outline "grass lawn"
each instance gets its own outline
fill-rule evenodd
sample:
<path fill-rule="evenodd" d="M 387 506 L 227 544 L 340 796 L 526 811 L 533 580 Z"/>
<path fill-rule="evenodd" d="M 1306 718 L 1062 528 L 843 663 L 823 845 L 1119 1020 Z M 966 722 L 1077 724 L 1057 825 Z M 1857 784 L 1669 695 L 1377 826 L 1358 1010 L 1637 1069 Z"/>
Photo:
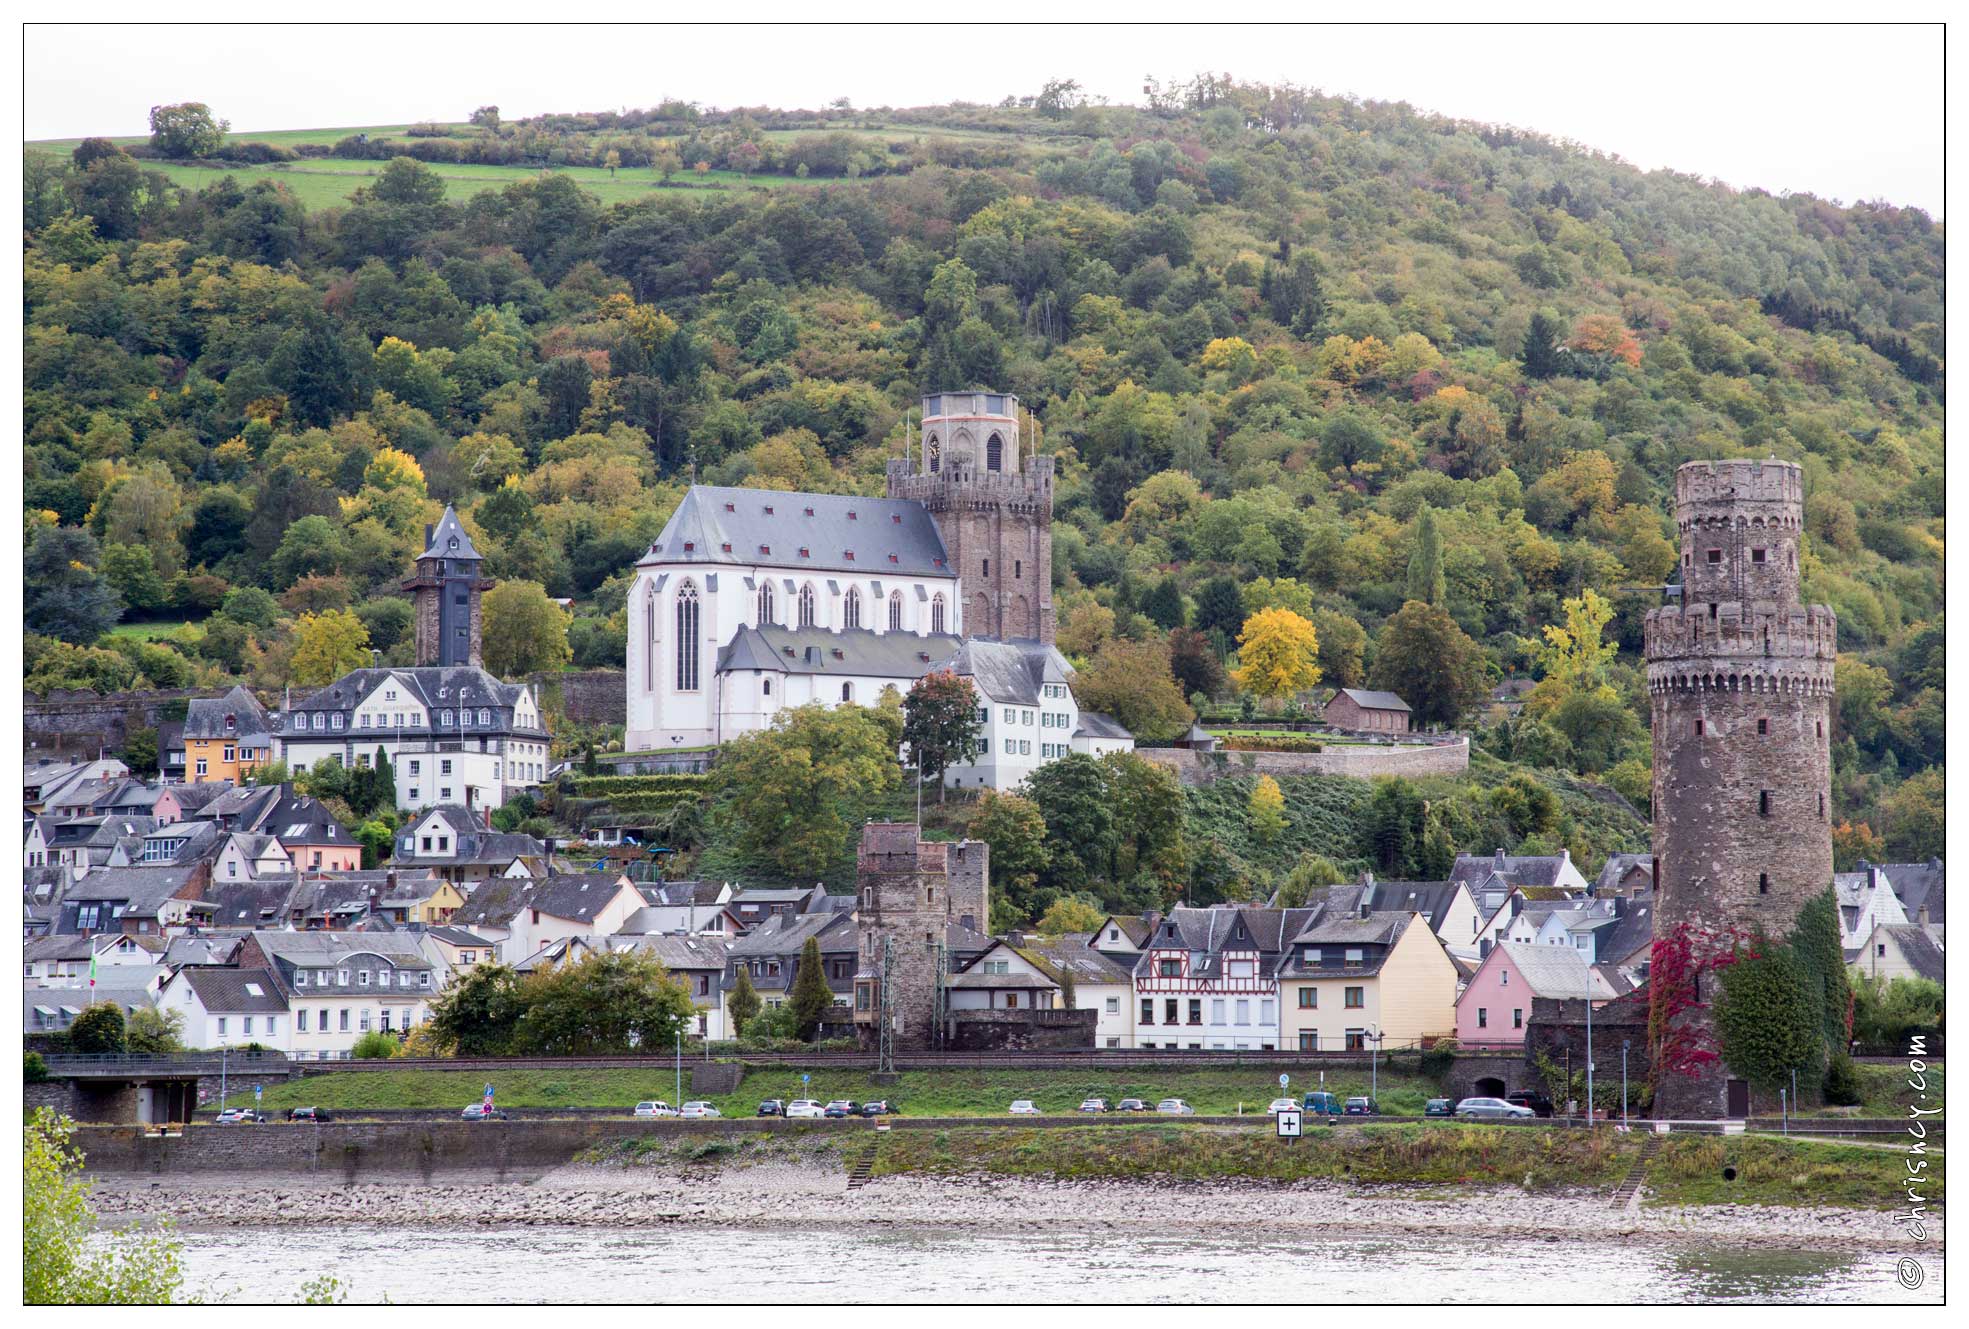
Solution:
<path fill-rule="evenodd" d="M 1737 1136 L 1671 1136 L 1648 1166 L 1647 1185 L 1653 1192 L 1647 1203 L 1659 1205 L 1730 1203 L 1806 1207 L 1824 1205 L 1857 1208 L 1897 1208 L 1907 1202 L 1903 1187 L 1908 1157 L 1904 1149 L 1787 1140 L 1766 1135 Z M 1920 1188 L 1929 1203 L 1939 1208 L 1944 1194 L 1942 1153 L 1938 1148 L 1926 1155 L 1928 1183 Z M 1734 1169 L 1735 1177 L 1726 1177 L 1725 1169 Z"/>
<path fill-rule="evenodd" d="M 903 1072 L 893 1085 L 877 1085 L 867 1071 L 825 1067 L 814 1069 L 803 1095 L 821 1100 L 891 1098 L 910 1116 L 1002 1116 L 1013 1099 L 1030 1098 L 1047 1114 L 1068 1114 L 1086 1097 L 1185 1098 L 1200 1115 L 1259 1113 L 1277 1092 L 1277 1071 L 1263 1068 L 1223 1069 L 1017 1071 L 945 1069 Z M 330 1072 L 266 1087 L 266 1108 L 312 1105 L 356 1111 L 365 1108 L 460 1108 L 477 1100 L 490 1079 L 500 1104 L 514 1108 L 619 1107 L 626 1113 L 641 1098 L 673 1099 L 677 1092 L 671 1065 L 658 1059 L 648 1069 L 558 1070 L 517 1069 L 493 1073 L 414 1070 Z M 709 1098 L 728 1116 L 752 1116 L 763 1097 L 803 1097 L 799 1066 L 749 1067 L 738 1093 Z M 1434 1091 L 1432 1081 L 1383 1069 L 1379 1079 L 1380 1104 L 1389 1111 L 1418 1113 Z M 1343 1094 L 1367 1094 L 1370 1076 L 1364 1071 L 1327 1075 L 1327 1088 Z M 1294 1071 L 1294 1091 L 1318 1087 L 1318 1080 Z M 683 1094 L 690 1098 L 690 1060 L 686 1058 Z"/>
<path fill-rule="evenodd" d="M 229 131 L 227 137 L 233 143 L 261 142 L 293 148 L 309 144 L 331 145 L 355 134 L 396 138 L 406 136 L 411 126 L 407 124 L 265 131 Z M 31 141 L 26 144 L 27 148 L 68 154 L 83 141 L 79 138 Z M 108 140 L 121 147 L 148 143 L 148 135 L 117 136 Z M 463 133 L 470 127 L 461 122 L 442 123 L 441 127 Z"/>
<path fill-rule="evenodd" d="M 1928 1061 L 1923 1073 L 1925 1097 L 1908 1083 L 1908 1073 L 1903 1065 L 1891 1063 L 1856 1063 L 1855 1069 L 1862 1093 L 1861 1115 L 1868 1117 L 1904 1118 L 1909 1108 L 1915 1106 L 1930 1108 L 1943 1106 L 1944 1100 L 1944 1063 L 1939 1060 Z M 1822 1110 L 1813 1115 L 1831 1115 Z"/>
<path fill-rule="evenodd" d="M 150 641 L 164 640 L 176 637 L 192 625 L 187 620 L 158 620 L 152 621 L 120 623 L 110 629 L 108 635 Z"/>

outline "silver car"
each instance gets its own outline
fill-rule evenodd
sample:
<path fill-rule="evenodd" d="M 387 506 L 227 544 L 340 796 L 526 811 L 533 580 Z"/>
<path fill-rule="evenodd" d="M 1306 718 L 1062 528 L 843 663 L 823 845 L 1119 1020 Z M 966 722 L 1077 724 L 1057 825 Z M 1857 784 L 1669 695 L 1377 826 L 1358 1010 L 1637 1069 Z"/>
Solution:
<path fill-rule="evenodd" d="M 1475 1118 L 1532 1118 L 1535 1114 L 1531 1108 L 1515 1105 L 1496 1097 L 1472 1097 L 1461 1100 L 1455 1107 L 1456 1117 Z"/>
<path fill-rule="evenodd" d="M 1155 1112 L 1164 1115 L 1194 1115 L 1194 1110 L 1186 1101 L 1176 1098 L 1170 1098 L 1159 1101 Z"/>
<path fill-rule="evenodd" d="M 721 1111 L 709 1102 L 701 1101 L 691 1101 L 683 1104 L 679 1116 L 684 1119 L 710 1119 L 723 1117 Z"/>

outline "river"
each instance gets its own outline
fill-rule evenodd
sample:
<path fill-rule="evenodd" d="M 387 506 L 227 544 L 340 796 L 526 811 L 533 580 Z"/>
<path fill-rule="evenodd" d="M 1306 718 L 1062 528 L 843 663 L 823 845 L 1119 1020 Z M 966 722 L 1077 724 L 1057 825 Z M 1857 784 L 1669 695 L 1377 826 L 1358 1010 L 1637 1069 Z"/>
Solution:
<path fill-rule="evenodd" d="M 642 1231 L 557 1227 L 391 1229 L 365 1226 L 182 1229 L 188 1290 L 207 1299 L 243 1303 L 295 1301 L 302 1282 L 325 1272 L 343 1277 L 351 1302 L 440 1303 L 594 1303 L 1191 1302 L 1346 1303 L 1629 1302 L 1940 1303 L 1943 1283 L 1940 1254 L 1921 1256 L 1925 1285 L 1911 1292 L 1896 1280 L 1898 1253 L 1723 1249 L 1530 1237 L 1372 1238 L 1307 1241 L 1255 1235 L 1144 1236 L 1137 1232 L 1044 1229 L 985 1234 L 958 1228 L 658 1228 Z"/>

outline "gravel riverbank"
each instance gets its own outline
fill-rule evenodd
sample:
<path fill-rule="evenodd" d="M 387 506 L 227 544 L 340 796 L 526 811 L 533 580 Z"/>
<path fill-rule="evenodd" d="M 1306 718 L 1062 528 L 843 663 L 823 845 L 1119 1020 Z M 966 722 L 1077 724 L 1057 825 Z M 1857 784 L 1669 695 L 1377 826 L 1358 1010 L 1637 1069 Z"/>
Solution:
<path fill-rule="evenodd" d="M 1890 1213 L 1839 1209 L 1712 1206 L 1613 1211 L 1603 1191 L 1529 1192 L 1513 1187 L 1458 1188 L 1255 1182 L 1057 1181 L 993 1176 L 969 1178 L 883 1177 L 851 1192 L 841 1165 L 833 1160 L 794 1160 L 731 1168 L 571 1164 L 524 1183 L 452 1177 L 442 1184 L 384 1181 L 347 1186 L 314 1178 L 96 1177 L 93 1203 L 106 1222 L 117 1224 L 167 1217 L 188 1228 L 355 1224 L 397 1227 L 630 1226 L 667 1223 L 730 1226 L 876 1226 L 994 1230 L 1042 1224 L 1061 1229 L 1172 1231 L 1263 1227 L 1274 1235 L 1434 1234 L 1589 1237 L 1731 1246 L 1842 1249 L 1892 1246 L 1903 1238 Z"/>

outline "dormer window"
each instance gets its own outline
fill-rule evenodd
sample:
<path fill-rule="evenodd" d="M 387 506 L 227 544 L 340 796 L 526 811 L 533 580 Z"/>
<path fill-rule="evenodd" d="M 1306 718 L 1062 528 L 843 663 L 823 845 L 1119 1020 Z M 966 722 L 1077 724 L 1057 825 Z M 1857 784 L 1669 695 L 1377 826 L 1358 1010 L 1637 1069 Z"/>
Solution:
<path fill-rule="evenodd" d="M 771 550 L 769 545 L 762 544 L 759 548 L 760 554 L 770 556 Z"/>
<path fill-rule="evenodd" d="M 855 557 L 853 550 L 846 550 L 843 554 L 844 561 L 853 561 Z"/>
<path fill-rule="evenodd" d="M 806 507 L 804 510 L 804 515 L 808 517 L 813 517 L 815 514 L 815 510 L 811 507 Z"/>
<path fill-rule="evenodd" d="M 731 502 L 726 502 L 723 509 L 727 512 L 735 512 L 735 504 Z"/>
<path fill-rule="evenodd" d="M 729 542 L 725 542 L 720 545 L 723 553 L 731 553 L 733 548 L 732 544 Z"/>
<path fill-rule="evenodd" d="M 810 551 L 808 547 L 799 547 L 799 557 L 806 558 L 810 557 Z"/>
<path fill-rule="evenodd" d="M 764 505 L 764 514 L 770 516 L 775 514 L 775 509 L 773 505 Z"/>
<path fill-rule="evenodd" d="M 892 513 L 892 523 L 899 525 L 902 523 L 902 517 L 900 513 Z"/>
<path fill-rule="evenodd" d="M 690 552 L 694 551 L 695 545 L 693 541 L 686 541 L 684 544 L 684 548 L 686 552 Z"/>
<path fill-rule="evenodd" d="M 888 561 L 892 564 L 899 564 L 899 556 L 893 552 L 888 555 Z"/>

